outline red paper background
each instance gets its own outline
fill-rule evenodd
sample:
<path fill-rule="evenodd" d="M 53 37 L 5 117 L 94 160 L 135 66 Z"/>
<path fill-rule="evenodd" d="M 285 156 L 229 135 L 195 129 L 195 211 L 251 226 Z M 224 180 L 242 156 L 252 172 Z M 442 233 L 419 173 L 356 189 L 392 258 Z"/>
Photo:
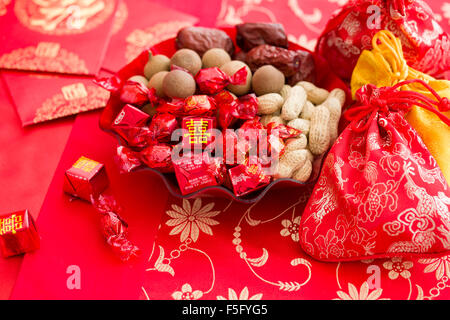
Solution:
<path fill-rule="evenodd" d="M 63 170 L 80 154 L 91 155 L 95 160 L 106 161 L 115 188 L 119 188 L 121 179 L 145 179 L 145 188 L 132 188 L 147 195 L 153 190 L 149 177 L 117 177 L 110 159 L 113 142 L 97 128 L 95 117 L 98 113 L 79 116 L 67 149 L 62 159 L 38 222 L 44 245 L 40 251 L 26 257 L 12 298 L 110 298 L 114 297 L 145 298 L 142 286 L 150 298 L 169 298 L 187 282 L 195 290 L 207 291 L 211 283 L 211 264 L 202 252 L 195 256 L 184 254 L 173 263 L 176 277 L 152 270 L 145 272 L 141 268 L 153 268 L 161 245 L 168 254 L 179 246 L 179 235 L 169 235 L 172 228 L 165 224 L 171 218 L 164 213 L 165 197 L 153 198 L 154 215 L 141 215 L 139 219 L 127 210 L 124 217 L 129 220 L 133 239 L 145 238 L 149 242 L 139 243 L 144 249 L 143 259 L 151 255 L 153 238 L 154 228 L 161 222 L 153 260 L 145 264 L 141 260 L 136 267 L 140 272 L 127 272 L 130 267 L 117 265 L 102 243 L 96 224 L 95 212 L 83 203 L 66 203 L 67 198 L 61 194 L 60 179 Z M 367 265 L 361 264 L 334 265 L 313 263 L 312 279 L 300 290 L 289 293 L 258 278 L 235 251 L 233 230 L 246 208 L 233 205 L 225 211 L 229 203 L 223 200 L 203 199 L 202 206 L 214 201 L 214 209 L 222 212 L 215 218 L 221 224 L 212 227 L 213 236 L 201 233 L 194 247 L 207 253 L 217 270 L 217 279 L 212 291 L 202 297 L 214 299 L 220 295 L 228 298 L 229 287 L 239 294 L 247 286 L 250 296 L 263 292 L 263 298 L 335 298 L 339 290 L 349 293 L 349 283 L 360 291 L 363 282 L 368 278 Z M 6 94 L 0 90 L 0 99 L 3 109 L 0 130 L 0 183 L 1 213 L 29 208 L 36 217 L 71 126 L 71 120 L 57 121 L 28 130 L 20 129 L 20 123 Z M 279 1 L 209 1 L 207 6 L 201 1 L 157 0 L 161 4 L 190 13 L 200 18 L 202 25 L 213 25 L 217 18 L 218 23 L 277 19 L 284 24 L 288 32 L 309 48 L 314 46 L 313 41 L 341 0 Z M 245 235 L 240 237 L 246 242 L 245 249 L 250 258 L 261 256 L 263 247 L 267 249 L 270 257 L 265 265 L 258 270 L 258 274 L 271 281 L 304 281 L 307 270 L 303 264 L 292 268 L 290 261 L 300 256 L 299 247 L 290 237 L 282 237 L 280 233 L 283 228 L 282 221 L 289 218 L 293 211 L 288 212 L 269 223 L 253 227 L 246 225 Z M 419 291 L 416 284 L 420 285 L 426 294 L 441 281 L 440 288 L 431 291 L 440 298 L 448 297 L 450 291 L 447 285 L 450 262 L 444 260 L 435 265 L 415 262 L 409 279 L 401 277 L 391 280 L 387 269 L 381 265 L 386 261 L 375 261 L 383 274 L 381 298 L 416 298 Z M 0 259 L 0 298 L 7 298 L 17 274 L 21 258 Z M 82 290 L 78 292 L 68 291 L 65 285 L 67 264 L 77 264 L 82 266 Z M 427 1 L 436 13 L 441 14 L 441 25 L 449 31 L 449 12 L 441 1 Z M 283 207 L 271 212 L 262 202 L 252 209 L 257 218 L 282 213 Z M 120 202 L 134 209 L 133 199 L 143 201 L 124 189 Z M 313 13 L 313 8 L 320 8 L 321 16 L 317 23 L 304 23 L 306 14 Z M 87 229 L 75 230 L 57 220 L 61 217 Z M 287 208 L 296 201 L 295 197 L 288 202 L 284 198 L 280 202 Z M 167 209 L 173 204 L 182 205 L 180 200 L 170 199 Z M 297 4 L 303 13 L 293 9 L 289 4 Z M 130 276 L 130 287 L 125 284 L 124 276 Z M 160 186 L 156 191 L 165 195 L 165 191 Z M 85 236 L 92 240 L 87 247 Z M 63 246 L 69 241 L 69 251 Z M 148 228 L 141 227 L 141 222 Z M 273 201 L 272 206 L 279 204 Z"/>

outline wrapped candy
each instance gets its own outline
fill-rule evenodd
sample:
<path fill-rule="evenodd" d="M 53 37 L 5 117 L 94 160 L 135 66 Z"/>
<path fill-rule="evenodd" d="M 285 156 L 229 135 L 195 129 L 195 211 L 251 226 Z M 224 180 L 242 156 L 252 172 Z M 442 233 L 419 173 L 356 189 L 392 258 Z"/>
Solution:
<path fill-rule="evenodd" d="M 195 95 L 189 97 L 185 99 L 183 112 L 183 116 L 211 116 L 215 114 L 216 108 L 215 102 L 213 98 L 206 95 Z"/>
<path fill-rule="evenodd" d="M 326 157 L 319 179 L 302 216 L 300 232 L 301 245 L 305 252 L 317 259 L 325 261 L 343 261 L 416 255 L 424 258 L 450 254 L 450 188 L 433 158 L 419 137 L 404 118 L 404 114 L 414 105 L 428 110 L 434 113 L 449 126 L 450 119 L 441 114 L 436 108 L 443 100 L 422 80 L 408 80 L 391 87 L 377 88 L 373 85 L 367 85 L 358 90 L 356 94 L 357 103 L 343 114 L 350 123 L 338 138 Z M 436 101 L 415 92 L 397 90 L 402 86 L 412 84 L 413 81 L 422 85 L 434 95 Z"/>
<path fill-rule="evenodd" d="M 441 77 L 445 71 L 450 70 L 450 57 L 448 53 L 450 46 L 450 40 L 448 34 L 441 28 L 429 6 L 423 0 L 351 0 L 335 15 L 329 21 L 316 46 L 316 52 L 327 60 L 331 68 L 342 79 L 349 81 L 357 61 L 362 51 L 372 49 L 371 39 L 380 30 L 389 30 L 401 40 L 406 60 L 411 67 L 435 77 Z"/>
<path fill-rule="evenodd" d="M 261 164 L 241 164 L 228 170 L 229 178 L 234 192 L 236 196 L 243 196 L 259 189 L 269 184 L 271 180 L 271 176 L 264 174 Z"/>
<path fill-rule="evenodd" d="M 236 72 L 233 76 L 229 76 L 219 68 L 215 67 L 213 68 L 208 68 L 200 70 L 195 77 L 198 86 L 201 92 L 207 94 L 215 94 L 223 90 L 226 86 L 231 85 L 241 85 L 246 83 L 247 75 L 247 71 L 246 67 L 243 67 Z"/>
<path fill-rule="evenodd" d="M 253 94 L 249 94 L 235 99 L 228 91 L 223 91 L 215 96 L 216 101 L 219 109 L 217 114 L 219 126 L 223 129 L 229 128 L 230 126 L 234 124 L 237 119 L 246 120 L 252 119 L 256 116 L 258 108 L 258 102 L 256 96 Z"/>
<path fill-rule="evenodd" d="M 0 215 L 0 251 L 3 257 L 5 258 L 14 256 L 37 250 L 40 246 L 40 239 L 33 219 L 28 210 L 20 211 L 5 215 Z"/>
<path fill-rule="evenodd" d="M 144 112 L 138 109 L 131 105 L 127 104 L 123 108 L 112 123 L 111 128 L 113 130 L 116 132 L 132 146 L 138 146 L 144 142 L 143 135 L 145 134 L 144 130 L 140 130 L 146 126 L 150 118 L 150 116 Z"/>
<path fill-rule="evenodd" d="M 169 172 L 173 171 L 172 160 L 172 147 L 169 145 L 161 143 L 157 143 L 159 144 L 151 145 L 140 152 L 140 156 L 142 161 L 149 167 L 157 170 L 161 172 Z"/>
<path fill-rule="evenodd" d="M 354 70 L 351 81 L 351 87 L 353 96 L 355 96 L 356 91 L 366 84 L 372 84 L 378 87 L 388 86 L 392 86 L 403 80 L 409 80 L 420 79 L 430 85 L 444 101 L 440 107 L 440 111 L 444 113 L 447 117 L 450 117 L 450 109 L 445 109 L 444 103 L 450 99 L 450 81 L 446 80 L 437 80 L 430 76 L 414 69 L 408 66 L 404 56 L 400 39 L 395 37 L 392 33 L 386 30 L 382 30 L 375 34 L 372 40 L 372 51 L 364 50 L 359 58 Z M 450 148 L 450 128 L 432 112 L 414 105 L 406 116 L 406 119 L 417 132 L 438 164 L 446 178 L 447 182 L 450 182 Z M 402 90 L 414 91 L 436 100 L 433 94 L 419 83 L 415 82 L 409 82 L 400 88 Z"/>
<path fill-rule="evenodd" d="M 128 104 L 132 104 L 138 106 L 143 106 L 149 102 L 149 97 L 150 91 L 148 87 L 141 83 L 135 81 L 130 80 L 126 81 L 121 90 L 120 97 L 121 101 Z"/>
<path fill-rule="evenodd" d="M 98 162 L 82 156 L 65 172 L 63 185 L 63 189 L 66 193 L 90 202 L 91 196 L 98 196 L 106 190 L 109 184 L 109 182 L 104 165 Z"/>
<path fill-rule="evenodd" d="M 202 153 L 198 154 L 192 153 L 188 153 L 175 160 L 173 164 L 177 180 L 182 194 L 184 195 L 189 194 L 209 186 L 216 186 L 223 183 L 225 174 L 225 166 L 217 159 L 209 157 L 207 153 Z"/>
<path fill-rule="evenodd" d="M 93 206 L 102 216 L 101 222 L 102 232 L 107 242 L 122 261 L 128 261 L 135 257 L 139 254 L 139 249 L 130 242 L 127 238 L 127 230 L 128 226 L 120 216 L 121 208 L 116 202 L 113 197 L 105 195 L 105 190 L 109 184 L 104 165 L 88 158 L 84 157 L 80 157 L 74 165 L 66 171 L 63 188 L 66 193 L 73 196 L 90 202 Z"/>
<path fill-rule="evenodd" d="M 153 139 L 159 142 L 170 142 L 171 140 L 172 133 L 179 127 L 177 119 L 174 115 L 167 113 L 158 113 L 153 117 L 149 127 L 149 129 L 153 137 Z"/>
<path fill-rule="evenodd" d="M 140 159 L 139 153 L 132 150 L 126 147 L 122 146 L 118 146 L 117 149 L 116 161 L 118 166 L 121 173 L 128 173 L 133 171 L 133 170 L 142 166 L 142 162 Z"/>

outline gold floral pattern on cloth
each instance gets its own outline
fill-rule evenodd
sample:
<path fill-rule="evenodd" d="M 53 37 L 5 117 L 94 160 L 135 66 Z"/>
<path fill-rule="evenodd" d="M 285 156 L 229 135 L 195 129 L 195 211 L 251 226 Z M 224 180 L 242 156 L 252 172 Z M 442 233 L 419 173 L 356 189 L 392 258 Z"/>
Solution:
<path fill-rule="evenodd" d="M 47 42 L 41 42 L 36 46 L 32 46 L 17 49 L 0 57 L 0 68 L 36 71 L 44 70 L 50 72 L 65 73 L 88 74 L 89 72 L 84 61 L 76 54 L 60 47 L 59 43 Z"/>
<path fill-rule="evenodd" d="M 113 25 L 112 30 L 112 34 L 114 35 L 118 33 L 123 27 L 128 17 L 129 12 L 126 4 L 125 1 L 120 1 L 117 11 L 116 11 Z"/>
<path fill-rule="evenodd" d="M 7 12 L 7 7 L 11 2 L 11 0 L 0 0 L 0 16 L 2 16 L 6 14 Z"/>
<path fill-rule="evenodd" d="M 15 13 L 19 21 L 25 26 L 31 30 L 45 34 L 58 35 L 78 34 L 86 32 L 93 29 L 102 24 L 110 17 L 114 10 L 115 6 L 115 0 L 16 0 L 14 8 Z"/>
<path fill-rule="evenodd" d="M 131 32 L 126 38 L 127 46 L 125 54 L 125 57 L 128 63 L 135 58 L 144 50 L 161 42 L 170 38 L 174 37 L 180 29 L 192 25 L 192 22 L 186 21 L 169 21 L 165 22 L 159 23 L 151 27 L 144 29 L 137 29 Z"/>
<path fill-rule="evenodd" d="M 82 112 L 93 110 L 104 107 L 109 97 L 109 92 L 99 87 L 92 85 L 85 85 L 81 83 L 76 83 L 61 88 L 61 92 L 44 101 L 40 108 L 36 112 L 33 122 L 37 123 L 64 117 Z"/>

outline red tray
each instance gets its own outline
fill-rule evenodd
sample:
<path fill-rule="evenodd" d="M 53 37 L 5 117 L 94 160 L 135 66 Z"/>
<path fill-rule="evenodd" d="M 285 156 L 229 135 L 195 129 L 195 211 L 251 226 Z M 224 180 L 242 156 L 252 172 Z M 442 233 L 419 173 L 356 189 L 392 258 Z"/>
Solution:
<path fill-rule="evenodd" d="M 235 200 L 242 203 L 254 203 L 260 200 L 270 189 L 289 188 L 303 188 L 312 187 L 317 179 L 312 179 L 308 182 L 304 183 L 291 179 L 281 179 L 274 181 L 264 188 L 240 197 L 235 196 L 230 189 L 220 186 L 207 187 L 187 195 L 182 195 L 174 174 L 164 174 L 154 169 L 148 168 L 139 168 L 134 171 L 149 171 L 159 176 L 171 194 L 180 198 L 193 198 L 199 196 L 207 196 L 224 197 Z M 147 51 L 142 52 L 138 57 L 123 68 L 114 76 L 106 81 L 113 88 L 120 89 L 125 81 L 133 75 L 143 75 L 143 69 L 148 60 L 149 50 L 154 54 L 163 54 L 170 57 L 176 52 L 175 41 L 175 37 L 162 42 L 154 46 Z M 340 88 L 347 92 L 347 100 L 350 101 L 350 93 L 346 84 L 339 79 L 330 69 L 325 61 L 320 57 L 313 53 L 316 65 L 316 86 L 330 90 L 336 88 Z M 127 144 L 121 138 L 110 129 L 110 125 L 121 110 L 124 105 L 120 100 L 119 95 L 120 90 L 112 94 L 100 118 L 100 125 L 101 129 L 117 137 L 119 144 Z M 236 36 L 235 28 L 222 28 L 234 41 Z M 296 44 L 289 42 L 289 49 L 300 49 L 310 51 Z M 317 177 L 320 170 L 320 166 L 315 171 L 315 178 Z"/>

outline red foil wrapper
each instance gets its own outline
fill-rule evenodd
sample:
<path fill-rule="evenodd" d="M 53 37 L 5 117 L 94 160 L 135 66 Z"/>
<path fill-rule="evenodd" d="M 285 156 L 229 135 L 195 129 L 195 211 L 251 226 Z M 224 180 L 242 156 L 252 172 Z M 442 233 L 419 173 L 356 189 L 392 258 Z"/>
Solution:
<path fill-rule="evenodd" d="M 63 187 L 64 192 L 76 197 L 89 201 L 91 200 L 91 196 L 98 196 L 109 186 L 109 182 L 104 165 L 100 163 L 82 156 L 65 172 Z"/>
<path fill-rule="evenodd" d="M 271 135 L 276 136 L 282 139 L 287 139 L 291 138 L 296 137 L 302 133 L 300 130 L 291 127 L 283 124 L 278 124 L 274 122 L 270 122 L 267 126 L 268 135 Z"/>
<path fill-rule="evenodd" d="M 147 123 L 151 116 L 131 105 L 127 104 L 123 108 L 117 116 L 113 122 L 111 128 L 116 132 L 131 145 L 134 146 L 141 143 L 143 139 L 142 136 L 145 135 L 145 130 L 139 130 L 139 128 L 143 128 Z"/>
<path fill-rule="evenodd" d="M 161 172 L 169 172 L 173 171 L 172 158 L 172 147 L 169 145 L 161 143 L 153 145 L 146 148 L 140 152 L 141 159 L 147 166 L 151 168 L 156 169 Z"/>
<path fill-rule="evenodd" d="M 186 117 L 182 119 L 183 138 L 182 138 L 184 150 L 189 149 L 202 149 L 208 145 L 213 141 L 213 133 L 212 131 L 215 127 L 215 118 L 207 117 Z"/>
<path fill-rule="evenodd" d="M 200 70 L 195 77 L 198 86 L 201 92 L 207 94 L 215 94 L 223 90 L 226 86 L 230 85 L 241 85 L 245 83 L 247 78 L 247 72 L 246 67 L 239 69 L 233 76 L 229 76 L 220 69 L 216 67 L 212 68 L 208 68 Z"/>
<path fill-rule="evenodd" d="M 223 91 L 215 96 L 216 102 L 218 106 L 218 111 L 217 115 L 219 126 L 223 129 L 229 128 L 231 126 L 235 123 L 237 119 L 248 120 L 255 118 L 257 113 L 258 105 L 257 97 L 253 94 L 246 95 L 236 99 L 227 91 Z"/>
<path fill-rule="evenodd" d="M 242 196 L 252 192 L 261 188 L 269 184 L 271 180 L 270 176 L 264 174 L 261 164 L 241 164 L 237 166 L 228 170 L 229 176 L 234 192 L 236 196 Z"/>
<path fill-rule="evenodd" d="M 104 195 L 100 195 L 97 197 L 92 197 L 91 202 L 94 207 L 102 216 L 101 223 L 102 233 L 107 243 L 112 249 L 115 254 L 123 261 L 126 262 L 131 260 L 138 256 L 140 252 L 139 248 L 132 244 L 128 239 L 128 224 L 121 218 L 120 214 L 122 210 L 113 197 Z"/>
<path fill-rule="evenodd" d="M 211 116 L 215 114 L 216 108 L 215 100 L 207 95 L 195 95 L 185 99 L 184 104 L 183 116 Z"/>
<path fill-rule="evenodd" d="M 143 106 L 149 102 L 149 95 L 151 95 L 149 88 L 143 84 L 139 82 L 129 80 L 125 82 L 125 83 L 121 91 L 120 98 L 122 102 L 139 106 Z"/>
<path fill-rule="evenodd" d="M 209 186 L 216 186 L 222 184 L 226 173 L 225 168 L 220 159 L 211 158 L 205 153 L 197 154 L 189 153 L 184 155 L 173 163 L 175 173 L 182 194 L 185 195 L 189 194 Z"/>
<path fill-rule="evenodd" d="M 0 216 L 0 251 L 4 258 L 10 257 L 37 250 L 40 246 L 40 239 L 33 219 L 28 210 L 21 211 Z"/>
<path fill-rule="evenodd" d="M 126 147 L 122 146 L 118 146 L 117 148 L 117 152 L 116 161 L 118 166 L 121 173 L 128 173 L 141 166 L 142 166 L 142 162 L 140 159 L 139 153 L 132 150 Z"/>
<path fill-rule="evenodd" d="M 176 116 L 182 116 L 184 112 L 185 99 L 174 98 L 170 101 L 165 101 L 156 107 L 158 113 L 169 113 Z"/>
<path fill-rule="evenodd" d="M 153 136 L 154 140 L 161 142 L 170 142 L 172 134 L 178 127 L 178 122 L 176 116 L 169 113 L 157 113 L 153 118 L 149 126 L 149 130 L 150 130 Z"/>

